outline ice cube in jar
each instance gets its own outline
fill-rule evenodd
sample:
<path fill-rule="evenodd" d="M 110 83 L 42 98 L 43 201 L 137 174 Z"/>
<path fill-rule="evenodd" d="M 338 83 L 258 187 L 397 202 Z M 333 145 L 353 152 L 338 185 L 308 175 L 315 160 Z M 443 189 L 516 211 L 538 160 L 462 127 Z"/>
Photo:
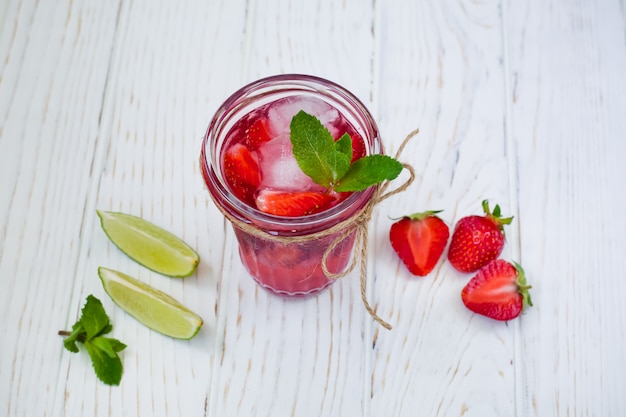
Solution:
<path fill-rule="evenodd" d="M 332 136 L 336 139 L 339 133 L 335 127 L 340 117 L 338 110 L 322 100 L 303 96 L 294 96 L 278 100 L 270 105 L 268 111 L 268 115 L 270 127 L 273 132 L 278 135 L 285 134 L 289 134 L 291 119 L 301 110 L 318 118 L 323 125 L 328 128 Z"/>
<path fill-rule="evenodd" d="M 261 188 L 284 191 L 323 191 L 324 188 L 314 183 L 300 168 L 293 154 L 291 141 L 288 133 L 279 136 L 262 145 L 258 150 L 259 158 L 259 168 L 262 180 L 259 188 Z"/>

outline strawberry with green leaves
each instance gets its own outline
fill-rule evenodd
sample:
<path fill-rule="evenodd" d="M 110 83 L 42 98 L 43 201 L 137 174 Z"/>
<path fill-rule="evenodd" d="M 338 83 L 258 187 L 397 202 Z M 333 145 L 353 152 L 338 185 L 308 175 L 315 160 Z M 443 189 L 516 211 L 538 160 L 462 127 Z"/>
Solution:
<path fill-rule="evenodd" d="M 449 237 L 449 228 L 436 214 L 441 211 L 428 211 L 406 216 L 392 224 L 389 235 L 391 245 L 409 271 L 416 276 L 426 276 L 433 270 L 444 251 Z"/>
<path fill-rule="evenodd" d="M 462 272 L 474 272 L 491 261 L 498 258 L 502 252 L 505 242 L 504 226 L 512 222 L 513 217 L 502 218 L 499 205 L 495 206 L 492 213 L 489 208 L 488 201 L 484 200 L 482 204 L 485 216 L 472 215 L 465 217 L 458 221 L 455 227 L 448 252 L 448 259 L 454 268 Z"/>
<path fill-rule="evenodd" d="M 518 317 L 526 307 L 533 305 L 528 291 L 531 287 L 527 283 L 524 271 L 518 263 L 510 263 L 501 259 L 497 259 L 482 267 L 463 289 L 461 295 L 462 301 L 469 310 L 496 320 L 507 321 Z"/>

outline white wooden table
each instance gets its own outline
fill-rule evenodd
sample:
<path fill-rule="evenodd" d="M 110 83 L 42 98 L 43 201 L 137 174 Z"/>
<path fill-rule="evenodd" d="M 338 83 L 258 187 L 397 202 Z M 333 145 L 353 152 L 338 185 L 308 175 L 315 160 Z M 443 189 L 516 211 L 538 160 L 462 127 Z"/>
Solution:
<path fill-rule="evenodd" d="M 626 416 L 626 194 L 626 5 L 623 0 L 469 1 L 311 1 L 3 0 L 0 4 L 0 411 L 1 416 L 564 416 Z M 405 135 L 418 126 L 421 132 L 404 153 L 419 175 L 411 189 L 378 206 L 370 230 L 369 297 L 380 315 L 395 327 L 389 332 L 372 321 L 361 305 L 356 271 L 315 298 L 294 301 L 276 297 L 259 288 L 242 268 L 231 229 L 209 199 L 197 165 L 201 139 L 215 109 L 236 89 L 262 76 L 293 72 L 326 77 L 348 88 L 365 102 L 377 120 L 389 152 L 394 152 Z M 428 278 L 412 277 L 394 255 L 387 238 L 391 218 L 428 209 L 443 209 L 442 217 L 452 226 L 463 215 L 478 213 L 484 197 L 514 217 L 503 257 L 521 262 L 531 282 L 534 307 L 517 320 L 502 324 L 471 313 L 461 304 L 460 291 L 469 278 L 442 261 Z M 119 252 L 101 231 L 95 209 L 121 211 L 141 216 L 183 237 L 203 257 L 196 274 L 183 280 L 166 278 L 142 268 Z M 173 340 L 145 328 L 113 304 L 102 289 L 96 272 L 99 265 L 121 270 L 173 295 L 204 318 L 205 326 L 192 341 Z M 113 335 L 129 345 L 122 355 L 125 370 L 120 387 L 108 387 L 95 378 L 86 352 L 66 352 L 56 331 L 70 327 L 89 293 L 101 299 L 113 322 Z"/>

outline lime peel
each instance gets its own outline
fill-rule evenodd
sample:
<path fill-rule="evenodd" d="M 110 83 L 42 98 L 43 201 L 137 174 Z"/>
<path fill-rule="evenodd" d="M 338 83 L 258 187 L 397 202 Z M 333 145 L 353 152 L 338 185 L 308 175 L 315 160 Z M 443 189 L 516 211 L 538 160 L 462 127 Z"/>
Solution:
<path fill-rule="evenodd" d="M 191 339 L 198 333 L 203 324 L 203 319 L 198 315 L 167 294 L 145 283 L 118 271 L 103 267 L 98 267 L 98 273 L 105 291 L 117 305 L 144 325 L 162 334 L 179 339 Z"/>
<path fill-rule="evenodd" d="M 195 271 L 200 259 L 198 253 L 183 241 L 171 233 L 141 218 L 129 214 L 96 210 L 101 222 L 102 229 L 111 241 L 123 252 L 132 259 L 151 270 L 167 276 L 176 277 L 185 277 L 190 275 Z"/>

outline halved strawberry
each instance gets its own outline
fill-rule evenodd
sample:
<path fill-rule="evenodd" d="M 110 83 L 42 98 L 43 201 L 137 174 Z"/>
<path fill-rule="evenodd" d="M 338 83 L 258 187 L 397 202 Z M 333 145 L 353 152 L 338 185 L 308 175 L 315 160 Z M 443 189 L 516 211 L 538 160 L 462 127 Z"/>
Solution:
<path fill-rule="evenodd" d="M 308 191 L 302 192 L 286 192 L 263 189 L 258 194 L 256 198 L 256 205 L 259 210 L 269 214 L 288 217 L 296 217 L 308 215 L 320 212 L 326 209 L 335 198 L 325 193 Z"/>
<path fill-rule="evenodd" d="M 264 118 L 257 118 L 254 122 L 245 132 L 245 137 L 244 141 L 248 148 L 252 150 L 256 150 L 264 143 L 272 139 L 268 120 Z"/>
<path fill-rule="evenodd" d="M 254 202 L 253 195 L 261 181 L 257 158 L 247 147 L 240 143 L 232 145 L 224 154 L 223 163 L 225 177 L 232 190 L 237 197 L 249 204 Z"/>
<path fill-rule="evenodd" d="M 479 270 L 463 289 L 461 294 L 462 300 L 468 309 L 479 314 L 498 320 L 505 321 L 518 317 L 526 306 L 533 306 L 528 290 L 532 287 L 527 284 L 525 275 L 521 266 L 516 263 L 512 264 L 502 259 L 498 259 L 491 262 Z"/>
<path fill-rule="evenodd" d="M 449 228 L 440 218 L 434 215 L 440 211 L 428 211 L 423 213 L 418 213 L 405 217 L 391 225 L 389 236 L 392 247 L 412 274 L 419 276 L 425 276 L 433 270 L 442 254 L 446 246 L 449 235 Z"/>

